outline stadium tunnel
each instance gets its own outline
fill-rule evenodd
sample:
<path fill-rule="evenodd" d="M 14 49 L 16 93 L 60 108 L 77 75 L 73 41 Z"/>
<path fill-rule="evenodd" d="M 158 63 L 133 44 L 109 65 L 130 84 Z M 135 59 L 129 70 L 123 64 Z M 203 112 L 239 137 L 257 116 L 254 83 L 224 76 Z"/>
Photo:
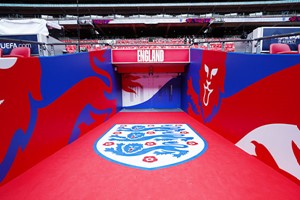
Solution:
<path fill-rule="evenodd" d="M 299 99 L 296 93 L 299 82 L 300 71 L 299 54 L 287 55 L 246 54 L 207 50 L 183 48 L 137 49 L 111 49 L 55 56 L 22 58 L 13 57 L 1 58 L 1 112 L 1 125 L 5 131 L 1 136 L 1 183 L 0 194 L 2 199 L 53 199 L 86 198 L 115 199 L 131 196 L 135 199 L 146 197 L 150 199 L 201 199 L 205 196 L 214 199 L 226 198 L 235 199 L 255 199 L 263 196 L 272 199 L 297 199 L 300 193 L 299 184 Z"/>

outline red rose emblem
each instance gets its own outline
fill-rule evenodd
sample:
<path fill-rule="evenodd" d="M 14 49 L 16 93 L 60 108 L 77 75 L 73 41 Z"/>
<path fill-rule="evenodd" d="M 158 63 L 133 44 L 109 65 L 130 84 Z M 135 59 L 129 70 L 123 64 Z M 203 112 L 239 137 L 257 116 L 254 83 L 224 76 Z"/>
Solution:
<path fill-rule="evenodd" d="M 157 144 L 154 142 L 146 142 L 145 145 L 149 146 L 153 146 Z"/>
<path fill-rule="evenodd" d="M 182 131 L 179 133 L 184 134 L 188 134 L 190 132 L 186 131 Z"/>
<path fill-rule="evenodd" d="M 110 146 L 114 145 L 114 142 L 106 142 L 102 145 L 106 146 Z"/>
<path fill-rule="evenodd" d="M 154 162 L 158 160 L 155 156 L 145 156 L 143 159 L 144 163 L 145 162 L 151 163 Z"/>
<path fill-rule="evenodd" d="M 189 141 L 188 140 L 187 145 L 193 145 L 191 146 L 198 145 L 198 143 L 193 141 Z"/>
<path fill-rule="evenodd" d="M 153 131 L 147 131 L 146 134 L 150 134 L 151 135 L 156 133 Z"/>

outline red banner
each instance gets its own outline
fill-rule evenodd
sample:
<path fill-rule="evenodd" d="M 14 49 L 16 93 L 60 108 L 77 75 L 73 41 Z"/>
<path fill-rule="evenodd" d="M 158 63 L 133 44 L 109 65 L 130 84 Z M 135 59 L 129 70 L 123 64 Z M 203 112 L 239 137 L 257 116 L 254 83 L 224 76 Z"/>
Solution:
<path fill-rule="evenodd" d="M 112 52 L 112 63 L 115 64 L 127 64 L 148 63 L 189 63 L 190 59 L 189 53 L 189 49 L 127 49 L 113 49 Z"/>

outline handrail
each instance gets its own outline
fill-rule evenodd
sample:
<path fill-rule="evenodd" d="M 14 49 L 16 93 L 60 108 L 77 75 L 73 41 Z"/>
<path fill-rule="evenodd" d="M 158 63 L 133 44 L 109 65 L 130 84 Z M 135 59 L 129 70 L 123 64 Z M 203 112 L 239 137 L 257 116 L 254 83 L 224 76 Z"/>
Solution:
<path fill-rule="evenodd" d="M 260 37 L 251 39 L 238 39 L 230 40 L 226 39 L 224 40 L 220 40 L 202 41 L 192 43 L 194 44 L 203 44 L 217 43 L 222 43 L 222 50 L 224 50 L 224 44 L 227 42 L 252 42 L 256 41 L 255 47 L 258 47 L 260 46 L 260 42 L 263 40 L 270 39 L 286 37 L 300 35 L 300 32 L 292 32 L 294 33 L 280 34 L 269 36 Z M 258 53 L 258 48 L 256 49 L 256 53 Z"/>
<path fill-rule="evenodd" d="M 0 37 L 0 41 L 5 41 L 12 42 L 23 43 L 36 44 L 41 46 L 43 48 L 40 48 L 40 54 L 43 55 L 44 55 L 43 49 L 44 51 L 46 48 L 47 43 L 43 42 L 40 42 L 28 40 L 14 39 L 10 38 Z"/>
<path fill-rule="evenodd" d="M 112 44 L 105 42 L 97 42 L 99 43 L 91 42 L 83 42 L 79 44 L 81 45 L 100 45 L 109 46 L 113 48 L 117 46 L 121 47 L 132 46 L 183 46 L 190 47 L 193 45 L 197 44 L 201 44 L 222 43 L 222 50 L 224 50 L 224 47 L 225 43 L 232 42 L 256 42 L 255 47 L 259 47 L 260 43 L 262 40 L 285 37 L 294 36 L 300 35 L 300 32 L 292 32 L 294 33 L 280 34 L 255 38 L 241 39 L 222 39 L 207 41 L 199 41 L 202 39 L 195 39 L 195 41 L 191 43 L 183 44 L 162 44 L 164 43 L 157 44 L 153 43 L 137 44 Z M 66 42 L 68 43 L 49 43 L 33 41 L 28 40 L 14 39 L 2 37 L 0 37 L 0 41 L 8 41 L 13 42 L 24 43 L 37 44 L 43 47 L 41 51 L 46 49 L 48 47 L 46 46 L 51 46 L 53 53 L 54 51 L 54 46 L 57 45 L 78 45 L 78 43 Z"/>
<path fill-rule="evenodd" d="M 218 40 L 204 41 L 194 42 L 195 44 L 200 43 L 211 43 L 222 42 L 220 43 L 225 42 L 247 42 L 258 41 L 266 39 L 271 39 L 276 38 L 287 37 L 291 36 L 300 35 L 300 32 L 295 32 L 293 33 L 283 34 L 279 34 L 275 35 L 262 37 L 250 39 L 237 39 L 229 40 L 231 39 Z"/>
<path fill-rule="evenodd" d="M 255 42 L 256 40 L 255 48 L 256 46 L 256 53 L 258 53 L 258 49 L 260 48 L 258 48 L 261 44 L 259 43 L 263 40 L 268 39 L 279 38 L 293 36 L 300 35 L 300 32 L 295 32 L 293 33 L 284 34 L 280 34 L 269 36 L 261 37 L 253 39 Z"/>
<path fill-rule="evenodd" d="M 12 42 L 25 43 L 37 44 L 42 45 L 46 45 L 46 43 L 44 42 L 40 42 L 27 40 L 15 39 L 10 38 L 0 37 L 0 41 L 8 41 Z"/>

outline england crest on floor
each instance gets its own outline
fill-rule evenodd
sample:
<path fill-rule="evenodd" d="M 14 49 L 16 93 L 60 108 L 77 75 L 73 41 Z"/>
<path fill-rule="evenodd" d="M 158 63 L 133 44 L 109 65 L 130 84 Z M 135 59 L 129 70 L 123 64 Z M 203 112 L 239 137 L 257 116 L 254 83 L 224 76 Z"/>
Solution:
<path fill-rule="evenodd" d="M 207 144 L 204 139 L 187 125 L 185 124 L 118 124 L 113 127 L 96 142 L 95 147 L 95 151 L 101 156 L 106 159 L 126 166 L 149 170 L 163 168 L 180 164 L 194 159 L 204 153 L 207 148 Z"/>

